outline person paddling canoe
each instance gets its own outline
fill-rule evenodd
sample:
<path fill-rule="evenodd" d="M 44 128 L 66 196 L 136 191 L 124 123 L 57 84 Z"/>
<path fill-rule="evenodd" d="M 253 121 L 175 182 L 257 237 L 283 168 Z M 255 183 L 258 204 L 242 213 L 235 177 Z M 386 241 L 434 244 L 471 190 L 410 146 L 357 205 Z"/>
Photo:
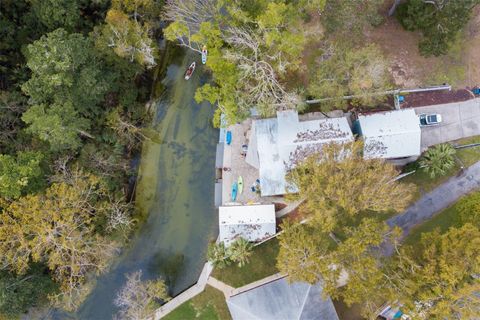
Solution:
<path fill-rule="evenodd" d="M 193 73 L 195 69 L 196 65 L 196 64 L 194 61 L 189 67 L 186 72 L 185 75 L 185 80 L 189 80 Z"/>

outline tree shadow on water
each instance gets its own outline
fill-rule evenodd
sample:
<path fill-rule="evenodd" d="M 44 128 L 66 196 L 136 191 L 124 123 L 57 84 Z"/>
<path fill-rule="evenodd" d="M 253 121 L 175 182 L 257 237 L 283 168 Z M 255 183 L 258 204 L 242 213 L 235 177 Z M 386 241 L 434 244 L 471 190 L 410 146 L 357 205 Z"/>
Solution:
<path fill-rule="evenodd" d="M 170 295 L 172 294 L 172 290 L 175 286 L 177 278 L 181 274 L 185 264 L 185 259 L 184 254 L 180 253 L 158 252 L 153 258 L 151 263 L 148 268 L 151 274 L 156 274 L 160 273 L 168 286 Z"/>

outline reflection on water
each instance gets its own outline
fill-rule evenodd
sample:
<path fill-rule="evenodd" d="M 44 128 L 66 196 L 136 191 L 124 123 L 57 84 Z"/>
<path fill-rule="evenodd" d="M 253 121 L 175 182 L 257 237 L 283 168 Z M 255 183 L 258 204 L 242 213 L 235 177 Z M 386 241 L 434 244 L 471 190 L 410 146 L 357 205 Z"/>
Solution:
<path fill-rule="evenodd" d="M 125 274 L 141 269 L 146 280 L 162 275 L 169 285 L 170 293 L 176 295 L 196 282 L 203 266 L 208 242 L 215 237 L 216 214 L 213 203 L 215 146 L 219 133 L 211 127 L 212 107 L 207 104 L 197 105 L 193 99 L 195 89 L 209 79 L 203 71 L 200 63 L 193 77 L 188 82 L 183 79 L 184 70 L 193 60 L 201 58 L 190 53 L 185 57 L 181 57 L 169 66 L 163 83 L 165 90 L 157 104 L 156 122 L 153 127 L 157 130 L 160 140 L 144 143 L 136 193 L 137 209 L 148 217 L 136 236 L 109 272 L 99 278 L 96 286 L 77 314 L 78 319 L 111 319 L 116 310 L 112 302 L 116 292 L 125 282 Z"/>

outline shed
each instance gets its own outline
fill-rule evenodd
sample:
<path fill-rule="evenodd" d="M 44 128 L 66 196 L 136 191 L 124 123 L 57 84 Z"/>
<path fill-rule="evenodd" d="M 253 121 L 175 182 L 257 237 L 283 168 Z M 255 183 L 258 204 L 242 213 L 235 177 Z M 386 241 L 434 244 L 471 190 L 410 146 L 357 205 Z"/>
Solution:
<path fill-rule="evenodd" d="M 273 204 L 266 205 L 250 205 L 228 206 L 223 206 L 219 207 L 219 240 L 224 242 L 227 247 L 236 239 L 241 237 L 251 242 L 256 242 L 264 239 L 276 233 L 276 224 L 275 209 Z"/>
<path fill-rule="evenodd" d="M 359 116 L 357 123 L 358 133 L 363 137 L 364 143 L 364 154 L 365 158 L 380 158 L 389 159 L 404 158 L 414 156 L 419 156 L 421 153 L 421 130 L 418 117 L 413 109 L 400 110 Z"/>
<path fill-rule="evenodd" d="M 333 304 L 329 297 L 323 298 L 322 293 L 323 289 L 320 283 L 313 285 L 301 282 L 289 283 L 285 277 L 260 286 L 231 297 L 226 301 L 233 320 L 339 320 L 339 319 Z"/>

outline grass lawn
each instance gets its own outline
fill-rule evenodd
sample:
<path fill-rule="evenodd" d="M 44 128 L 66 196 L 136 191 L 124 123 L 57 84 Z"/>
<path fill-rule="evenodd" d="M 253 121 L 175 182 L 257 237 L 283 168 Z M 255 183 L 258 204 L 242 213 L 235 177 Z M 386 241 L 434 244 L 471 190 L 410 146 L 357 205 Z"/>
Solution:
<path fill-rule="evenodd" d="M 458 173 L 460 169 L 460 165 L 456 164 L 447 174 L 443 176 L 439 176 L 432 178 L 423 170 L 421 168 L 416 170 L 416 172 L 410 175 L 405 177 L 400 180 L 403 183 L 411 183 L 417 186 L 417 190 L 414 196 L 413 200 L 415 201 L 419 199 L 423 195 L 429 192 L 446 181 L 452 176 Z"/>
<path fill-rule="evenodd" d="M 456 155 L 459 159 L 454 166 L 446 175 L 433 178 L 433 179 L 421 169 L 419 169 L 414 173 L 402 179 L 401 182 L 406 183 L 412 183 L 418 186 L 417 195 L 413 198 L 416 200 L 426 193 L 427 193 L 447 180 L 451 177 L 459 173 L 462 164 L 466 167 L 470 166 L 480 160 L 480 146 L 476 147 L 461 149 L 457 149 Z M 463 145 L 476 143 L 480 143 L 480 136 L 476 136 L 472 137 L 466 138 L 452 142 L 453 145 Z M 407 168 L 405 171 L 407 172 L 412 170 Z M 416 165 L 409 165 L 413 167 Z"/>
<path fill-rule="evenodd" d="M 203 292 L 192 299 L 184 303 L 167 315 L 164 319 L 169 320 L 182 320 L 191 319 L 214 320 L 230 320 L 231 318 L 223 293 L 212 287 L 207 285 Z"/>
<path fill-rule="evenodd" d="M 276 258 L 278 254 L 279 248 L 277 239 L 272 239 L 254 248 L 253 252 L 250 258 L 250 262 L 241 268 L 234 264 L 232 264 L 222 269 L 217 268 L 213 271 L 212 276 L 217 279 L 233 287 L 237 288 L 279 272 L 276 266 Z"/>
<path fill-rule="evenodd" d="M 467 148 L 463 149 L 457 149 L 457 155 L 459 159 L 463 162 L 466 167 L 473 165 L 476 162 L 480 160 L 480 146 L 476 146 L 476 147 Z M 480 136 L 473 136 L 475 137 L 471 137 L 458 140 L 454 142 L 454 145 L 465 145 L 469 144 L 480 143 Z"/>
<path fill-rule="evenodd" d="M 421 224 L 414 228 L 411 232 L 404 240 L 404 244 L 409 245 L 413 245 L 419 241 L 420 241 L 422 233 L 432 232 L 435 228 L 439 228 L 442 233 L 446 231 L 451 226 L 459 225 L 460 223 L 457 212 L 457 204 L 469 195 L 461 199 L 456 203 L 437 214 L 429 220 Z"/>

